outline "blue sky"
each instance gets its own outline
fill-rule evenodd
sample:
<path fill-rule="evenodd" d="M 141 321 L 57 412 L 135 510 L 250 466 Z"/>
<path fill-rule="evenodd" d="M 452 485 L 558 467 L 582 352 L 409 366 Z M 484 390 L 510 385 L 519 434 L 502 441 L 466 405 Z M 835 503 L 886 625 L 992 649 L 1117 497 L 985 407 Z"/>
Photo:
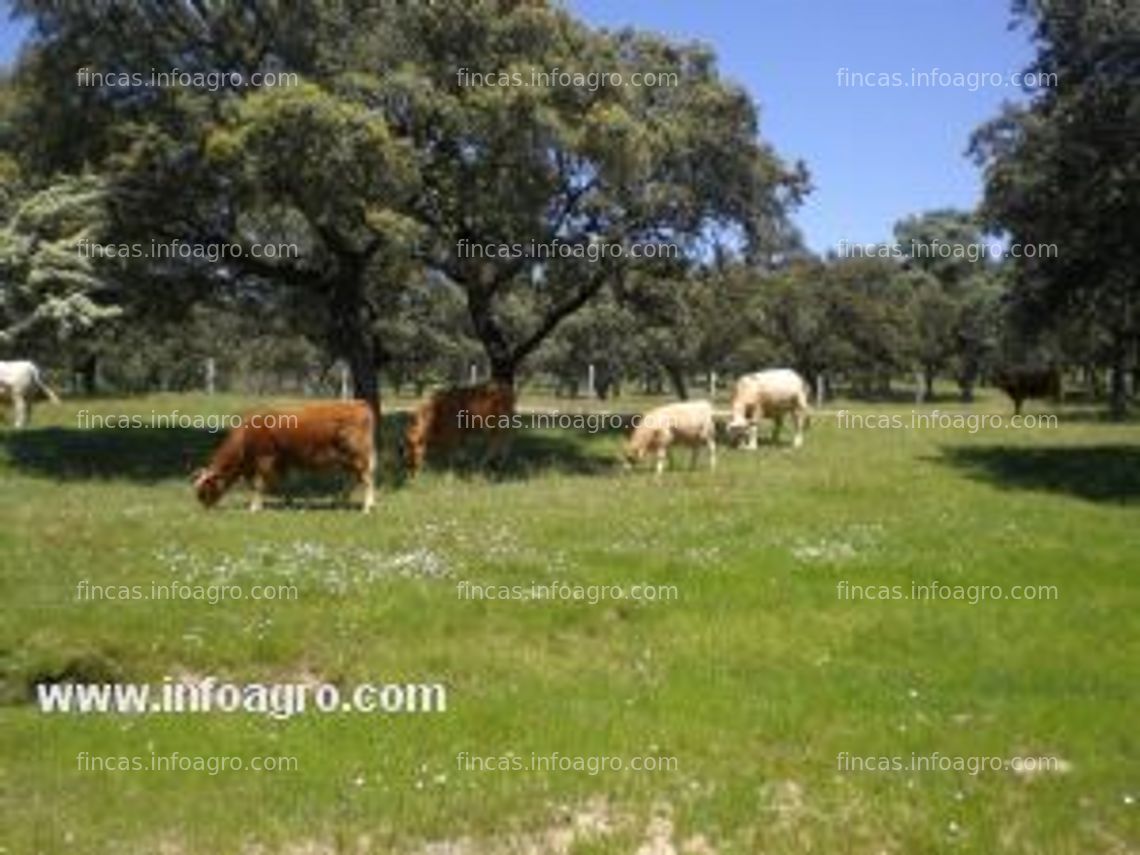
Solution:
<path fill-rule="evenodd" d="M 941 207 L 973 208 L 980 195 L 980 174 L 964 153 L 972 129 L 997 113 L 1003 100 L 1023 98 L 1016 86 L 970 88 L 946 86 L 871 88 L 839 85 L 838 72 L 898 73 L 909 80 L 912 70 L 1005 75 L 1024 69 L 1032 55 L 1025 30 L 1010 31 L 1007 0 L 563 0 L 566 6 L 594 25 L 613 27 L 630 25 L 663 33 L 678 40 L 702 40 L 716 47 L 722 74 L 745 86 L 761 109 L 761 133 L 788 159 L 803 158 L 809 167 L 815 189 L 795 217 L 810 247 L 820 252 L 844 240 L 861 243 L 889 240 L 894 222 L 908 214 Z M 24 35 L 7 20 L 6 3 L 0 0 L 0 63 L 11 59 Z"/>
<path fill-rule="evenodd" d="M 620 0 L 565 0 L 567 6 L 591 23 L 611 27 L 631 25 L 682 39 L 697 39 L 715 46 L 722 74 L 745 86 L 761 110 L 761 133 L 787 159 L 801 158 L 807 163 L 815 190 L 795 216 L 810 248 L 821 251 L 843 240 L 862 243 L 889 240 L 894 222 L 911 213 L 942 207 L 972 208 L 980 199 L 980 172 L 964 154 L 973 128 L 996 115 L 1003 101 L 1024 98 L 1019 88 L 862 88 L 837 85 L 839 68 L 863 72 L 901 72 L 906 80 L 915 71 L 1011 73 L 1023 70 L 1033 55 L 1025 29 L 1009 30 L 1009 3 L 1004 0 Z"/>

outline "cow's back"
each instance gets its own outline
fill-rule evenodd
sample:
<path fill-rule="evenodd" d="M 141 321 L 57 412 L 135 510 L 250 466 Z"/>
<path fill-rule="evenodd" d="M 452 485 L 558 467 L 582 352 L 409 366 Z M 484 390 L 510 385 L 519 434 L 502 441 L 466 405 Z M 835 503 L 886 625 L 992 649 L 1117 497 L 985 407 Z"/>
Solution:
<path fill-rule="evenodd" d="M 760 407 L 763 415 L 805 408 L 807 404 L 807 384 L 798 373 L 791 369 L 770 369 L 746 375 L 738 381 L 734 402 L 739 401 L 748 407 Z"/>
<path fill-rule="evenodd" d="M 1014 398 L 1028 398 L 1058 396 L 1060 392 L 1060 373 L 1055 367 L 1014 365 L 1000 368 L 995 374 L 995 385 Z"/>
<path fill-rule="evenodd" d="M 364 401 L 337 401 L 311 404 L 299 408 L 246 414 L 241 427 L 246 454 L 254 457 L 275 456 L 283 464 L 317 468 L 323 468 L 350 464 L 357 458 L 373 453 L 374 418 L 371 409 Z"/>
<path fill-rule="evenodd" d="M 712 403 L 704 400 L 671 403 L 657 407 L 645 413 L 631 437 L 632 443 L 647 449 L 670 444 L 674 439 L 687 442 L 704 440 L 715 430 Z"/>

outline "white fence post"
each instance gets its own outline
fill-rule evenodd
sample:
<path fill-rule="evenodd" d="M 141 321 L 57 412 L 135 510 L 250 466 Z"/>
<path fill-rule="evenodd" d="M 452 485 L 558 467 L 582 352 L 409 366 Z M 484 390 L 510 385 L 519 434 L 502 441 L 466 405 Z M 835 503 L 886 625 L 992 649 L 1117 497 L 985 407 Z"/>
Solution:
<path fill-rule="evenodd" d="M 472 362 L 470 365 L 469 376 L 469 383 L 473 385 L 477 384 L 478 376 L 478 371 L 476 363 Z"/>
<path fill-rule="evenodd" d="M 924 381 L 925 377 L 923 371 L 915 371 L 915 378 L 916 385 L 915 390 L 915 404 L 923 404 L 925 393 Z"/>
<path fill-rule="evenodd" d="M 717 385 L 717 371 L 709 371 L 709 397 L 710 401 L 715 401 Z"/>
<path fill-rule="evenodd" d="M 588 366 L 587 379 L 587 387 L 586 391 L 588 399 L 593 399 L 595 392 L 595 365 L 591 362 Z"/>
<path fill-rule="evenodd" d="M 825 380 L 822 372 L 816 375 L 815 390 L 816 408 L 822 408 L 824 398 Z"/>
<path fill-rule="evenodd" d="M 351 396 L 350 371 L 348 365 L 342 362 L 340 366 L 340 397 L 347 401 Z"/>
<path fill-rule="evenodd" d="M 216 363 L 214 357 L 208 357 L 205 361 L 205 390 L 207 395 L 214 395 L 216 391 Z"/>

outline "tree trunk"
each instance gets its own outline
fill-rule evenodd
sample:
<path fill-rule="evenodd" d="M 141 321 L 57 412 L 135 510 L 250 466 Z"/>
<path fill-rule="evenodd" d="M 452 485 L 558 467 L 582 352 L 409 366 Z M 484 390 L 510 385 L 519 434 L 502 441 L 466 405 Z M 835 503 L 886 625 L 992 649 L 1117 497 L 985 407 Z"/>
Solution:
<path fill-rule="evenodd" d="M 503 331 L 493 316 L 491 295 L 482 289 L 468 288 L 467 293 L 468 313 L 477 336 L 480 340 L 490 363 L 491 379 L 496 382 L 513 388 L 519 360 L 512 350 Z"/>
<path fill-rule="evenodd" d="M 89 354 L 82 359 L 78 369 L 81 394 L 88 396 L 94 396 L 97 390 L 98 358 L 96 354 Z"/>
<path fill-rule="evenodd" d="M 682 400 L 688 400 L 688 392 L 684 372 L 680 369 L 674 366 L 669 366 L 665 368 L 676 395 Z"/>
<path fill-rule="evenodd" d="M 1084 385 L 1087 390 L 1090 400 L 1095 400 L 1101 396 L 1101 387 L 1099 373 L 1097 367 L 1091 363 L 1084 366 Z"/>
<path fill-rule="evenodd" d="M 378 376 L 378 350 L 372 329 L 370 309 L 364 292 L 364 273 L 367 266 L 367 259 L 354 257 L 344 261 L 341 276 L 335 284 L 333 307 L 337 339 L 334 345 L 347 364 L 352 378 L 353 397 L 365 401 L 372 410 L 379 426 L 380 408 Z"/>
<path fill-rule="evenodd" d="M 1129 369 L 1127 355 L 1128 350 L 1125 336 L 1118 334 L 1114 342 L 1110 384 L 1110 414 L 1113 419 L 1122 420 L 1126 417 L 1128 408 L 1128 398 L 1127 375 Z"/>
<path fill-rule="evenodd" d="M 969 359 L 959 375 L 958 380 L 961 401 L 964 403 L 972 403 L 974 399 L 974 388 L 980 371 L 980 367 L 973 359 Z"/>
<path fill-rule="evenodd" d="M 353 388 L 353 397 L 367 402 L 378 420 L 380 412 L 379 389 L 376 367 L 374 343 L 370 335 L 356 334 L 352 340 L 343 342 L 343 355 L 350 369 Z"/>
<path fill-rule="evenodd" d="M 500 360 L 496 359 L 491 359 L 491 379 L 496 383 L 513 388 L 515 384 L 517 365 L 513 359 Z"/>
<path fill-rule="evenodd" d="M 609 397 L 609 393 L 614 381 L 613 375 L 607 368 L 603 367 L 597 374 L 595 385 L 595 394 L 599 400 L 604 401 Z"/>
<path fill-rule="evenodd" d="M 934 387 L 935 373 L 933 369 L 929 366 L 924 369 L 924 401 L 931 401 L 934 396 Z"/>

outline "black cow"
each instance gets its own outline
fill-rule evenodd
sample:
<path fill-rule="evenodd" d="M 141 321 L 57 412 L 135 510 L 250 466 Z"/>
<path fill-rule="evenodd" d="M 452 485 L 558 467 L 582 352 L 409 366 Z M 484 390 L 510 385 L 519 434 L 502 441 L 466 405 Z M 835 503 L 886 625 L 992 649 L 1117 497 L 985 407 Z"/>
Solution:
<path fill-rule="evenodd" d="M 994 374 L 994 384 L 1008 395 L 1014 403 L 1015 413 L 1020 415 L 1024 400 L 1035 398 L 1051 398 L 1057 401 L 1061 396 L 1061 374 L 1059 369 L 1053 366 L 1009 365 L 998 369 Z"/>

